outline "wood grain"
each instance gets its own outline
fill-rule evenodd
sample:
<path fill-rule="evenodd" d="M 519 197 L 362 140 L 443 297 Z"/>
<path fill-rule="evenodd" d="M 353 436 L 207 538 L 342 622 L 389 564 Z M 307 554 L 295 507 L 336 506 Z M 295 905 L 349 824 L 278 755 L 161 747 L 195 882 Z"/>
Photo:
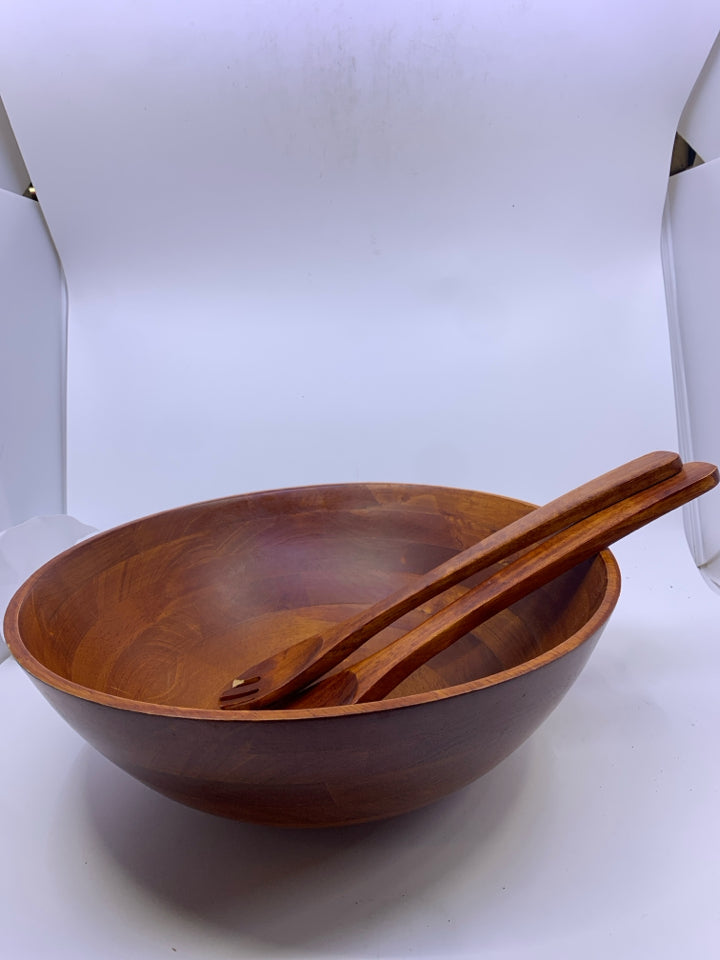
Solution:
<path fill-rule="evenodd" d="M 556 705 L 582 668 L 617 600 L 620 587 L 618 568 L 609 552 L 594 557 L 497 615 L 419 668 L 383 702 L 303 710 L 221 711 L 216 700 L 228 677 L 309 634 L 345 620 L 391 592 L 410 585 L 437 564 L 530 511 L 531 505 L 485 493 L 401 484 L 350 484 L 264 492 L 192 505 L 139 520 L 80 543 L 37 571 L 14 596 L 5 618 L 5 634 L 13 654 L 57 710 L 89 743 L 145 784 L 181 802 L 227 817 L 288 826 L 336 825 L 393 816 L 431 802 L 481 775 L 514 750 Z M 433 605 L 402 617 L 368 642 L 374 650 L 418 623 Z"/>

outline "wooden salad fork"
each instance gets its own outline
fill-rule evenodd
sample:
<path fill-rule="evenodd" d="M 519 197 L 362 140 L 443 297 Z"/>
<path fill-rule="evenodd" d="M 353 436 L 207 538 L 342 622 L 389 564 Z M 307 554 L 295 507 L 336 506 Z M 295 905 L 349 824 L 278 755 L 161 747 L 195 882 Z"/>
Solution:
<path fill-rule="evenodd" d="M 325 631 L 301 640 L 257 664 L 235 679 L 219 696 L 222 709 L 253 709 L 274 704 L 307 687 L 339 664 L 371 637 L 410 611 L 462 581 L 592 514 L 678 474 L 683 466 L 677 453 L 658 451 L 642 456 L 595 479 L 532 511 L 440 564 L 405 587 L 378 601 L 354 617 Z"/>
<path fill-rule="evenodd" d="M 386 696 L 417 668 L 493 615 L 640 527 L 712 489 L 718 482 L 718 470 L 713 464 L 689 463 L 678 474 L 599 511 L 552 536 L 517 558 L 432 617 L 367 658 L 321 680 L 283 705 L 291 709 L 344 705 L 379 700 Z"/>

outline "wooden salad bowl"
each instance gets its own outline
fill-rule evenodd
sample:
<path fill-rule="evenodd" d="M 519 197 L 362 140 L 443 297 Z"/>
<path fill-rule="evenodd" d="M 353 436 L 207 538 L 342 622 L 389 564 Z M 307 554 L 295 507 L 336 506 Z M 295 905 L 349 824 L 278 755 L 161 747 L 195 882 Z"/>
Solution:
<path fill-rule="evenodd" d="M 620 575 L 612 554 L 605 550 L 495 616 L 423 665 L 381 702 L 309 709 L 221 710 L 218 697 L 232 677 L 304 636 L 343 620 L 529 510 L 531 505 L 500 496 L 441 487 L 382 483 L 321 486 L 256 493 L 190 505 L 141 519 L 85 540 L 44 565 L 16 592 L 5 617 L 5 634 L 12 653 L 52 705 L 88 743 L 144 784 L 175 800 L 218 815 L 265 824 L 299 827 L 331 826 L 388 818 L 431 803 L 483 775 L 523 743 L 560 701 L 585 664 L 619 597 Z M 387 628 L 354 656 L 363 657 L 414 625 L 448 598 L 440 597 Z"/>

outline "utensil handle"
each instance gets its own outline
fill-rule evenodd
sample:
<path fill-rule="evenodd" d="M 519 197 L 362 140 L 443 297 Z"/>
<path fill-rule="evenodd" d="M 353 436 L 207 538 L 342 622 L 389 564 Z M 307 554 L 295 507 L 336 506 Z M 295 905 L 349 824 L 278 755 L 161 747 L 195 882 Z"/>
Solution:
<path fill-rule="evenodd" d="M 496 613 L 638 528 L 713 488 L 718 483 L 718 470 L 713 464 L 692 463 L 686 465 L 677 475 L 627 497 L 557 533 L 516 559 L 420 625 L 373 655 L 339 673 L 322 680 L 287 704 L 290 708 L 345 704 L 381 699 L 423 663 Z"/>
<path fill-rule="evenodd" d="M 353 624 L 352 636 L 362 632 L 364 641 L 409 611 L 448 588 L 493 565 L 543 538 L 627 497 L 632 493 L 677 474 L 683 466 L 680 457 L 673 452 L 657 451 L 645 455 L 610 471 L 537 508 L 438 565 L 406 587 L 372 605 L 355 618 L 340 627 L 350 638 L 349 623 Z"/>
<path fill-rule="evenodd" d="M 274 703 L 312 683 L 339 664 L 366 641 L 405 614 L 453 586 L 545 537 L 639 490 L 677 474 L 683 463 L 674 452 L 656 451 L 637 458 L 586 483 L 543 506 L 538 507 L 427 572 L 409 585 L 375 603 L 322 635 L 312 635 L 245 671 L 257 690 L 245 697 L 243 689 L 228 688 L 219 697 L 224 708 L 256 708 Z"/>

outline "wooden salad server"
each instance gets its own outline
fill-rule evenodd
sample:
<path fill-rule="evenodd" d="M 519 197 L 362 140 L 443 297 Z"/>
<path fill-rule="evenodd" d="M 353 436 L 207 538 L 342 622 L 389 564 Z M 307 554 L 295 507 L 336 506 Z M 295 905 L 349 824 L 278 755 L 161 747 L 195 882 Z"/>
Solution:
<path fill-rule="evenodd" d="M 304 688 L 338 665 L 366 641 L 402 616 L 458 583 L 579 520 L 678 473 L 683 465 L 677 453 L 657 451 L 633 460 L 536 509 L 437 566 L 405 587 L 380 600 L 349 620 L 300 641 L 260 662 L 235 679 L 219 697 L 222 709 L 243 709 L 263 707 L 275 703 Z"/>
<path fill-rule="evenodd" d="M 344 705 L 382 699 L 417 668 L 488 618 L 640 527 L 712 489 L 718 482 L 718 470 L 713 464 L 689 463 L 678 474 L 599 511 L 552 536 L 517 558 L 420 625 L 365 659 L 320 681 L 283 705 L 292 709 Z"/>

